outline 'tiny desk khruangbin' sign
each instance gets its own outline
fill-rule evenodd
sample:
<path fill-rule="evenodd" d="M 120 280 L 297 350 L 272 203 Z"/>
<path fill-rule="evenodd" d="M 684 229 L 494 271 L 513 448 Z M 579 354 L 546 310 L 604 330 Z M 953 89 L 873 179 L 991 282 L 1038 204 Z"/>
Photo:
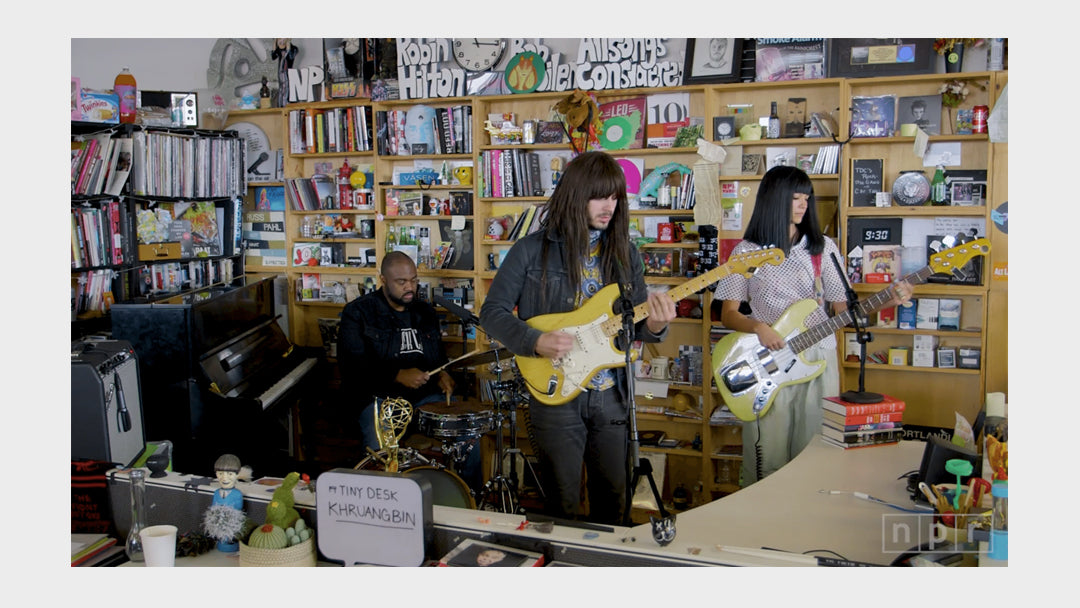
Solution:
<path fill-rule="evenodd" d="M 328 558 L 342 560 L 345 565 L 366 564 L 392 566 L 420 566 L 425 558 L 425 548 L 433 535 L 431 482 L 397 473 L 343 469 L 335 469 L 320 475 L 316 481 L 318 542 L 320 551 Z"/>

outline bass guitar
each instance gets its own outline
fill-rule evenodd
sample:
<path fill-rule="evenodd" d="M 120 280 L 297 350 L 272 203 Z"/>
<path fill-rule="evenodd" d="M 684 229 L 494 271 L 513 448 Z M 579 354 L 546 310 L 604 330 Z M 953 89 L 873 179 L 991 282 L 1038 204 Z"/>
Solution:
<path fill-rule="evenodd" d="M 767 412 L 780 388 L 809 381 L 824 372 L 825 360 L 809 361 L 800 353 L 852 322 L 853 311 L 848 309 L 813 327 L 806 328 L 806 319 L 819 305 L 814 299 L 806 299 L 792 304 L 772 326 L 785 340 L 785 346 L 773 352 L 762 345 L 755 334 L 732 332 L 717 342 L 712 354 L 713 374 L 719 392 L 733 414 L 742 421 L 752 421 Z M 952 272 L 961 268 L 974 257 L 988 254 L 990 250 L 989 239 L 981 238 L 932 255 L 928 266 L 901 279 L 912 285 L 923 283 L 933 274 Z M 879 309 L 896 297 L 895 289 L 891 286 L 858 303 L 857 308 L 861 318 Z"/>
<path fill-rule="evenodd" d="M 544 332 L 561 331 L 571 334 L 576 342 L 570 353 L 558 359 L 515 355 L 517 366 L 530 392 L 539 401 L 547 405 L 560 405 L 568 402 L 585 389 L 588 381 L 601 369 L 625 366 L 625 351 L 618 348 L 616 341 L 622 327 L 622 317 L 613 312 L 613 306 L 620 293 L 618 284 L 611 284 L 600 290 L 579 309 L 565 313 L 553 313 L 530 318 L 525 323 Z M 733 256 L 724 264 L 669 290 L 666 294 L 677 302 L 687 296 L 732 273 L 740 273 L 749 276 L 763 264 L 781 264 L 785 258 L 782 249 L 771 248 Z M 648 303 L 641 303 L 633 309 L 635 323 L 648 317 Z"/>

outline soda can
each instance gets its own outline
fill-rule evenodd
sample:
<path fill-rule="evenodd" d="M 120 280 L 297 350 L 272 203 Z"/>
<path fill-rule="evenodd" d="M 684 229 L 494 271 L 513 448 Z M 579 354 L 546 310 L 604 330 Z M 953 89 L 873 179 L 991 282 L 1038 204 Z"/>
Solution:
<path fill-rule="evenodd" d="M 984 105 L 978 105 L 973 108 L 972 133 L 987 133 L 988 128 L 987 125 L 989 110 L 988 106 Z"/>

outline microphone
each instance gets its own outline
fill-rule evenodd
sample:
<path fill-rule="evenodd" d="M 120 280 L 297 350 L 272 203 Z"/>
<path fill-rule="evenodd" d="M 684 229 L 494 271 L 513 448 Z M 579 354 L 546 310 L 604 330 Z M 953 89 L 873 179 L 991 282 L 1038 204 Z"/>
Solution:
<path fill-rule="evenodd" d="M 449 311 L 449 312 L 463 321 L 470 324 L 479 325 L 480 321 L 472 312 L 438 295 L 433 294 L 432 297 L 435 303 Z"/>

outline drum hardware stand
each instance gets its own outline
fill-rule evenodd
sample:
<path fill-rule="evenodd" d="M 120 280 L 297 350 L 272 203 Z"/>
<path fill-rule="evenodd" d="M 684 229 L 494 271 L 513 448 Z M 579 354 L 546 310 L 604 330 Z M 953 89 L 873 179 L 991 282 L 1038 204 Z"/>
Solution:
<path fill-rule="evenodd" d="M 518 493 L 519 489 L 516 468 L 516 459 L 522 452 L 517 446 L 516 427 L 516 406 L 518 399 L 518 378 L 506 381 L 502 380 L 502 365 L 496 352 L 495 370 L 497 379 L 493 384 L 496 411 L 494 427 L 497 431 L 495 452 L 497 457 L 492 478 L 487 481 L 481 490 L 481 499 L 477 507 L 481 510 L 496 510 L 506 513 L 523 513 L 520 507 Z M 509 419 L 510 447 L 504 448 L 502 423 L 504 419 Z M 523 461 L 532 475 L 542 496 L 543 491 L 531 464 L 526 457 Z M 510 469 L 509 476 L 504 475 L 504 458 L 510 456 Z M 504 407 L 510 413 L 504 415 Z"/>
<path fill-rule="evenodd" d="M 656 502 L 661 518 L 650 516 L 653 537 L 659 545 L 665 546 L 675 539 L 675 517 L 667 512 L 652 474 L 651 462 L 639 455 L 639 441 L 636 417 L 636 404 L 632 358 L 632 351 L 634 331 L 634 308 L 630 298 L 631 286 L 619 282 L 621 295 L 616 301 L 621 313 L 623 325 L 620 331 L 625 351 L 625 373 L 627 380 L 628 417 L 629 431 L 628 468 L 631 472 L 627 493 L 623 524 L 630 527 L 633 498 L 638 483 L 643 475 L 647 478 Z"/>

